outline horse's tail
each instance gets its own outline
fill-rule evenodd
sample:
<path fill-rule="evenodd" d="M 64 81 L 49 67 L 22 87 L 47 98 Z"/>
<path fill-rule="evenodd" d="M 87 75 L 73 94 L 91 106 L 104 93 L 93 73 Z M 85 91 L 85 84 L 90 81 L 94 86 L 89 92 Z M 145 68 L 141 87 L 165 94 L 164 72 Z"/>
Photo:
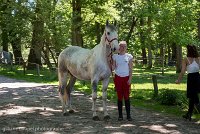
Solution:
<path fill-rule="evenodd" d="M 59 83 L 58 88 L 59 92 L 59 96 L 62 103 L 62 107 L 63 113 L 66 113 L 66 105 L 69 98 L 67 97 L 69 97 L 67 93 L 67 88 L 66 90 L 68 76 L 68 72 L 65 68 L 64 70 L 64 60 L 61 55 L 59 55 L 58 62 L 58 77 Z"/>
<path fill-rule="evenodd" d="M 60 93 L 62 94 L 60 95 L 64 95 L 64 91 L 66 90 L 68 75 L 68 72 L 64 64 L 65 62 L 64 63 L 64 59 L 61 53 L 58 58 L 58 76 L 59 84 L 58 88 Z"/>
<path fill-rule="evenodd" d="M 66 90 L 66 84 L 68 84 L 64 82 L 65 78 L 61 75 L 64 75 L 63 72 L 59 71 L 59 68 L 58 70 L 58 76 L 59 82 L 58 89 L 60 94 L 63 95 L 64 95 L 64 91 Z M 67 81 L 67 80 L 66 79 L 66 81 Z"/>

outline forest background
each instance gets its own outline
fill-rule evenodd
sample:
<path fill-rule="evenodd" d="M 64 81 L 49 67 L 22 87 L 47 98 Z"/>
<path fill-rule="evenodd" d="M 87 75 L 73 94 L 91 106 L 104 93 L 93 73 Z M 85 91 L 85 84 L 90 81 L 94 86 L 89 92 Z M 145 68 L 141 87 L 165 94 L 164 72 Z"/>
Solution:
<path fill-rule="evenodd" d="M 31 69 L 35 68 L 35 64 L 43 65 L 45 64 L 50 68 L 57 64 L 57 56 L 63 49 L 70 45 L 75 45 L 90 49 L 100 42 L 100 39 L 104 29 L 106 20 L 115 21 L 116 19 L 118 27 L 119 40 L 126 40 L 128 44 L 128 51 L 133 54 L 137 64 L 138 62 L 150 69 L 154 66 L 176 65 L 176 72 L 180 72 L 181 68 L 181 62 L 182 58 L 185 54 L 185 46 L 188 44 L 200 45 L 200 0 L 0 0 L 0 44 L 1 50 L 13 52 L 14 58 L 14 64 L 23 64 L 24 60 L 27 64 L 27 69 Z"/>

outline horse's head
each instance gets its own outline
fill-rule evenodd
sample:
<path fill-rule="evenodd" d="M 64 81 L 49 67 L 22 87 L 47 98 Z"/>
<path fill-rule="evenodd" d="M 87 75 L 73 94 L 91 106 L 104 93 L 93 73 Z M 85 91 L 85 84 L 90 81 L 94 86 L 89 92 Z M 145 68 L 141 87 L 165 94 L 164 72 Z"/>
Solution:
<path fill-rule="evenodd" d="M 109 24 L 108 20 L 106 23 L 105 31 L 104 35 L 105 33 L 105 41 L 106 45 L 110 45 L 109 46 L 113 52 L 119 49 L 118 38 L 118 36 L 116 27 L 116 23 L 114 23 L 114 25 Z"/>

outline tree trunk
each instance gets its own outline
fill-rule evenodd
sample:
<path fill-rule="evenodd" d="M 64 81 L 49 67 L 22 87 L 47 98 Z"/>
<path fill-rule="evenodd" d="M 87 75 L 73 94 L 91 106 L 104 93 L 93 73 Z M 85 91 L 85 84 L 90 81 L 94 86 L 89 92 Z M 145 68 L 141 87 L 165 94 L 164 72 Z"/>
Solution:
<path fill-rule="evenodd" d="M 148 67 L 149 69 L 152 68 L 152 53 L 151 42 L 151 38 L 149 35 L 148 40 L 148 44 L 149 42 L 148 47 Z M 148 23 L 147 21 L 148 28 L 147 32 L 150 36 L 151 34 L 151 21 L 152 21 L 150 17 L 148 17 Z"/>
<path fill-rule="evenodd" d="M 198 24 L 197 28 L 198 26 L 198 38 L 200 42 L 200 18 L 199 18 L 197 24 Z M 200 10 L 199 12 L 199 16 L 200 16 Z"/>
<path fill-rule="evenodd" d="M 10 12 L 10 16 L 12 16 L 12 21 L 14 22 L 18 22 L 11 25 L 13 25 L 11 29 L 10 31 L 9 29 L 9 37 L 11 37 L 12 38 L 10 42 L 13 50 L 14 60 L 15 60 L 15 64 L 19 65 L 23 65 L 24 64 L 24 60 L 22 56 L 21 45 L 22 36 L 22 32 L 20 28 L 21 27 L 25 25 L 22 21 L 19 20 L 19 17 L 20 19 L 22 15 L 19 13 L 21 13 L 23 9 L 21 8 L 15 11 Z M 19 7 L 20 6 L 22 5 L 22 1 L 15 1 L 15 5 L 16 3 Z"/>
<path fill-rule="evenodd" d="M 167 49 L 168 57 L 168 64 L 171 60 L 171 50 L 170 45 L 167 45 Z"/>
<path fill-rule="evenodd" d="M 50 61 L 49 55 L 49 51 L 48 47 L 49 47 L 46 43 L 46 49 L 42 48 L 44 49 L 42 50 L 44 55 L 43 58 L 49 69 L 52 69 L 53 67 Z"/>
<path fill-rule="evenodd" d="M 134 26 L 135 28 L 136 24 L 137 19 L 136 21 L 134 16 L 133 15 L 132 20 L 131 26 L 127 37 L 126 40 L 128 45 L 129 43 L 129 41 L 133 32 Z"/>
<path fill-rule="evenodd" d="M 22 56 L 21 45 L 21 38 L 19 38 L 15 36 L 15 38 L 11 43 L 13 51 L 15 62 L 15 64 L 19 65 L 23 65 L 24 61 Z"/>
<path fill-rule="evenodd" d="M 147 63 L 147 57 L 146 50 L 143 46 L 142 51 L 142 53 L 143 65 L 146 65 Z"/>
<path fill-rule="evenodd" d="M 8 7 L 9 2 L 5 1 L 4 1 L 0 7 L 0 16 L 1 14 L 0 19 L 1 19 L 0 24 L 2 32 L 2 38 L 1 36 L 2 40 L 2 43 L 3 51 L 7 51 L 8 53 L 8 45 L 9 41 L 8 36 L 8 31 L 6 26 L 7 26 L 6 16 L 7 17 L 6 15 L 8 14 L 6 11 Z"/>
<path fill-rule="evenodd" d="M 174 61 L 176 60 L 177 52 L 177 48 L 175 43 L 173 43 L 172 46 L 172 55 L 171 60 Z"/>
<path fill-rule="evenodd" d="M 52 18 L 51 23 L 53 35 L 51 41 L 52 46 L 48 45 L 48 49 L 51 54 L 51 55 L 56 66 L 57 66 L 57 58 L 59 55 L 61 51 L 61 45 L 62 45 L 59 40 L 58 37 L 59 37 L 59 33 L 58 35 L 56 24 L 57 26 L 56 21 L 56 15 L 53 13 L 51 13 L 51 18 L 50 16 L 51 20 Z M 53 4 L 52 11 L 50 12 L 54 12 L 55 11 L 58 0 L 53 0 Z M 54 51 L 53 51 L 49 48 L 53 48 Z"/>
<path fill-rule="evenodd" d="M 42 7 L 41 4 L 43 4 L 39 1 L 37 1 L 36 5 L 35 14 L 35 18 L 32 23 L 33 27 L 33 31 L 32 38 L 31 48 L 28 56 L 28 64 L 27 69 L 34 69 L 36 65 L 37 64 L 42 65 L 41 60 L 41 53 L 43 45 L 43 37 L 44 23 L 43 19 L 42 10 L 41 11 Z"/>
<path fill-rule="evenodd" d="M 3 51 L 7 51 L 8 53 L 8 44 L 9 42 L 7 29 L 5 28 L 3 28 L 2 31 L 2 41 Z M 4 25 L 1 26 L 4 27 Z"/>
<path fill-rule="evenodd" d="M 151 45 L 148 45 L 148 67 L 147 68 L 151 69 L 152 67 L 152 52 Z"/>
<path fill-rule="evenodd" d="M 147 63 L 147 59 L 145 45 L 145 37 L 143 32 L 141 29 L 140 34 L 140 38 L 142 53 L 143 65 L 146 65 Z M 144 20 L 142 17 L 140 20 L 140 27 L 143 27 L 144 25 Z"/>
<path fill-rule="evenodd" d="M 176 60 L 177 58 L 176 63 L 176 73 L 180 73 L 181 71 L 181 67 L 182 63 L 181 65 L 182 61 L 182 46 L 178 45 L 177 46 L 177 50 L 176 53 L 177 51 Z"/>
<path fill-rule="evenodd" d="M 57 58 L 54 57 L 57 57 L 57 54 L 53 53 L 53 51 L 49 48 L 51 47 L 48 48 L 50 53 L 51 53 L 52 57 L 53 60 L 56 66 L 58 66 L 58 63 Z M 54 56 L 54 54 L 55 54 L 55 55 Z"/>
<path fill-rule="evenodd" d="M 72 6 L 73 10 L 72 15 L 72 32 L 71 30 L 72 34 L 72 45 L 75 45 L 83 47 L 83 39 L 81 31 L 82 24 L 81 11 L 81 0 L 72 0 Z"/>
<path fill-rule="evenodd" d="M 162 69 L 162 75 L 164 75 L 164 67 L 166 63 L 165 54 L 165 46 L 163 45 L 164 46 L 160 48 L 160 59 L 162 67 L 161 71 Z"/>
<path fill-rule="evenodd" d="M 164 46 L 160 47 L 160 58 L 161 60 L 164 54 L 164 47 L 162 47 Z"/>
<path fill-rule="evenodd" d="M 101 40 L 101 32 L 102 34 L 101 29 L 101 24 L 97 22 L 95 22 L 96 32 L 96 37 L 97 41 L 96 39 L 96 44 L 99 44 Z"/>

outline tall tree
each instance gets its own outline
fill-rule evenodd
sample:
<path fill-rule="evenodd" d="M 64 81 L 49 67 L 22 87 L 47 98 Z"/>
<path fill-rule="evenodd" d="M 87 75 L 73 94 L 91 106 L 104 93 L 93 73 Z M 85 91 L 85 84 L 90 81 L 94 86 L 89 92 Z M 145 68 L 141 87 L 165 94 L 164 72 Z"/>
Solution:
<path fill-rule="evenodd" d="M 20 1 L 14 1 L 13 5 L 13 9 L 11 13 L 10 11 L 11 20 L 10 25 L 12 25 L 12 27 L 9 31 L 10 41 L 13 51 L 15 62 L 15 64 L 23 64 L 24 60 L 22 54 L 22 47 L 21 49 L 22 41 L 22 37 L 25 37 L 27 33 L 25 27 L 26 29 L 26 23 L 28 19 L 26 18 L 29 18 L 24 16 L 28 16 L 28 11 L 27 13 L 26 7 L 23 6 L 22 1 L 18 0 Z"/>
<path fill-rule="evenodd" d="M 141 42 L 142 55 L 143 65 L 146 65 L 147 63 L 147 57 L 145 43 L 145 36 L 143 30 L 140 30 L 140 44 Z M 140 18 L 140 27 L 143 28 L 144 26 L 144 18 Z"/>
<path fill-rule="evenodd" d="M 129 44 L 129 40 L 130 40 L 133 33 L 133 31 L 136 26 L 137 18 L 136 20 L 135 16 L 133 16 L 132 19 L 130 27 L 128 34 L 126 38 L 127 43 Z"/>
<path fill-rule="evenodd" d="M 9 3 L 11 2 L 7 1 L 1 1 L 0 4 L 0 24 L 2 32 L 1 36 L 2 42 L 3 51 L 8 51 L 8 45 L 9 41 L 8 36 L 8 28 L 7 26 L 8 16 L 9 10 L 8 12 L 9 7 L 7 6 L 11 5 Z"/>
<path fill-rule="evenodd" d="M 151 36 L 148 36 L 148 46 L 147 44 L 148 48 L 147 46 L 148 50 L 148 68 L 151 69 L 152 67 L 152 57 L 153 59 L 152 54 L 152 46 L 151 41 L 152 43 L 151 38 Z M 147 33 L 150 35 L 151 35 L 151 29 L 152 31 L 151 27 L 151 23 L 152 23 L 151 17 L 148 17 L 147 25 L 148 25 Z"/>
<path fill-rule="evenodd" d="M 182 59 L 182 46 L 178 45 L 177 45 L 177 50 L 176 48 L 177 51 L 176 52 L 177 56 L 176 54 L 177 59 L 176 64 L 176 73 L 180 73 L 181 71 L 181 67 L 182 63 L 181 65 Z"/>
<path fill-rule="evenodd" d="M 197 28 L 198 30 L 197 29 L 198 33 L 198 39 L 200 43 L 200 10 L 199 12 L 199 17 L 197 21 Z"/>
<path fill-rule="evenodd" d="M 72 0 L 72 10 L 73 8 L 72 17 L 72 28 L 71 33 L 72 31 L 72 45 L 75 45 L 83 47 L 83 39 L 81 29 L 82 25 L 81 10 L 81 0 Z"/>
<path fill-rule="evenodd" d="M 28 57 L 28 64 L 27 69 L 33 69 L 35 68 L 35 64 L 37 64 L 42 65 L 41 60 L 41 53 L 43 46 L 43 33 L 44 29 L 43 10 L 44 10 L 43 5 L 44 7 L 43 2 L 45 1 L 41 0 L 37 0 L 36 3 L 34 18 L 33 17 L 32 24 L 33 30 L 31 46 L 30 51 Z"/>

